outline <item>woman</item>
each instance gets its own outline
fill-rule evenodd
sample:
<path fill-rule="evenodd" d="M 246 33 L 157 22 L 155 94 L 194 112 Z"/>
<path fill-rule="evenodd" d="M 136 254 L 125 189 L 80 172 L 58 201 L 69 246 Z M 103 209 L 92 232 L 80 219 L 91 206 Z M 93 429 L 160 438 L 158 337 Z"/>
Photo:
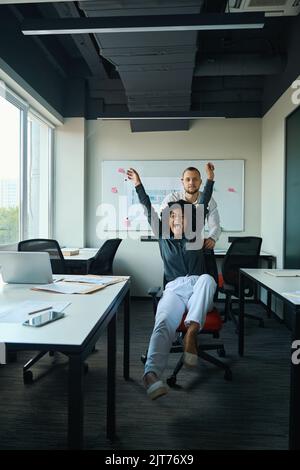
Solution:
<path fill-rule="evenodd" d="M 198 361 L 197 350 L 197 335 L 205 323 L 206 314 L 212 307 L 216 284 L 215 280 L 210 275 L 206 274 L 203 250 L 195 244 L 195 250 L 187 246 L 195 240 L 189 240 L 186 234 L 188 222 L 185 208 L 189 208 L 192 214 L 193 230 L 195 226 L 197 212 L 195 206 L 183 200 L 169 203 L 167 209 L 169 214 L 162 213 L 161 221 L 154 210 L 142 184 L 140 177 L 136 171 L 132 168 L 127 171 L 128 178 L 134 183 L 140 203 L 144 205 L 147 213 L 149 223 L 154 233 L 158 238 L 161 255 L 163 261 L 166 286 L 157 308 L 154 328 L 150 339 L 143 379 L 149 397 L 153 400 L 167 393 L 167 388 L 160 379 L 163 372 L 166 367 L 169 352 L 176 335 L 176 331 L 181 321 L 183 314 L 188 311 L 185 321 L 187 329 L 184 342 L 184 364 L 189 367 L 195 367 Z M 204 190 L 201 196 L 200 203 L 204 205 L 204 220 L 208 210 L 208 203 L 212 194 L 214 182 L 214 166 L 210 162 L 206 166 L 207 180 Z M 166 238 L 166 230 L 163 230 L 162 221 L 166 219 L 167 214 L 169 236 Z"/>

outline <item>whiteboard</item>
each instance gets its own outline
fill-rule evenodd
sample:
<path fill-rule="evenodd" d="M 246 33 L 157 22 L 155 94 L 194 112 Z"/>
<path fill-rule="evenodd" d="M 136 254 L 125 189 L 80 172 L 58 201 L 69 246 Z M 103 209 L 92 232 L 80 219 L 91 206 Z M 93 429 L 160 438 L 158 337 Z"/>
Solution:
<path fill-rule="evenodd" d="M 182 190 L 181 176 L 185 168 L 191 166 L 199 169 L 203 182 L 200 190 L 203 190 L 206 179 L 205 164 L 210 161 L 215 165 L 215 181 L 213 197 L 217 203 L 222 231 L 244 231 L 244 160 L 137 160 L 121 160 L 119 161 L 102 161 L 102 203 L 112 205 L 117 215 L 119 230 L 149 230 L 149 226 L 145 217 L 141 205 L 139 210 L 131 204 L 137 204 L 137 197 L 132 182 L 126 180 L 126 172 L 128 168 L 134 168 L 139 173 L 145 188 L 149 195 L 153 205 L 158 208 L 164 197 L 172 191 Z"/>

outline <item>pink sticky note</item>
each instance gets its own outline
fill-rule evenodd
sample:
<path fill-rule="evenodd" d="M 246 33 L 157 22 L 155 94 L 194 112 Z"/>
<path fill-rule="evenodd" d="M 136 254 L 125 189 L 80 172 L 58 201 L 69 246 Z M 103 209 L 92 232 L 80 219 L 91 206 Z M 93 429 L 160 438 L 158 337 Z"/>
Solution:
<path fill-rule="evenodd" d="M 117 172 L 118 171 L 120 173 L 125 174 L 125 172 L 124 168 L 118 168 Z"/>
<path fill-rule="evenodd" d="M 127 217 L 124 221 L 125 228 L 126 226 L 127 228 L 130 227 L 131 223 L 130 225 L 130 221 Z"/>
<path fill-rule="evenodd" d="M 236 190 L 234 188 L 230 187 L 228 188 L 228 192 L 234 192 L 235 194 Z"/>
<path fill-rule="evenodd" d="M 116 194 L 117 192 L 118 194 L 118 190 L 117 187 L 112 187 L 111 190 L 111 192 Z"/>

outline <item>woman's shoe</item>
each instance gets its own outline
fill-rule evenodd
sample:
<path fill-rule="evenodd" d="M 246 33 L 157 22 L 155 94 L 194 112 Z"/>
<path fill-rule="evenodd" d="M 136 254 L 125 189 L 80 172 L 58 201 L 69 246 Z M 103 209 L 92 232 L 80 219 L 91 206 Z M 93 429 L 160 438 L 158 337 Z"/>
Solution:
<path fill-rule="evenodd" d="M 155 382 L 154 383 L 147 387 L 147 394 L 151 400 L 154 400 L 168 393 L 168 389 L 167 388 L 161 380 Z"/>

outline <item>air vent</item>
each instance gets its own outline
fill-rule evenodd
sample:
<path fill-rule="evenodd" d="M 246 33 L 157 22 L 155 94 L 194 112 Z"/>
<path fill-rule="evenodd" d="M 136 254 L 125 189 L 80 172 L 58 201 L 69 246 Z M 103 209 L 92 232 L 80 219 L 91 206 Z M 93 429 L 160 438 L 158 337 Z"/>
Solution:
<path fill-rule="evenodd" d="M 294 16 L 300 14 L 300 0 L 229 0 L 228 5 L 227 12 L 233 13 L 250 12 L 265 12 L 269 16 L 276 16 L 280 15 L 285 16 Z"/>
<path fill-rule="evenodd" d="M 250 0 L 248 4 L 248 7 L 251 8 L 265 8 L 267 9 L 277 7 L 281 7 L 281 8 L 287 5 L 288 2 L 289 4 L 288 0 Z"/>

